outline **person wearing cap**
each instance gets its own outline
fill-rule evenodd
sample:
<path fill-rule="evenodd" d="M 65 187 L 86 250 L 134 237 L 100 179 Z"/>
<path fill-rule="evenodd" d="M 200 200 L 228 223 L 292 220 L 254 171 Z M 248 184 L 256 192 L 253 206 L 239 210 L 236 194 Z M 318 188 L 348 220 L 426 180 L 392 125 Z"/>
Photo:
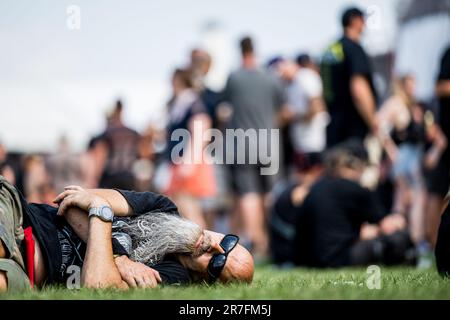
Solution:
<path fill-rule="evenodd" d="M 331 44 L 324 53 L 321 64 L 321 72 L 324 88 L 324 97 L 332 120 L 327 128 L 327 146 L 331 147 L 350 138 L 357 138 L 363 141 L 368 133 L 377 133 L 377 123 L 375 115 L 376 107 L 376 94 L 372 77 L 372 67 L 368 56 L 360 43 L 365 24 L 363 12 L 357 8 L 348 8 L 342 15 L 342 25 L 344 32 L 343 37 Z"/>

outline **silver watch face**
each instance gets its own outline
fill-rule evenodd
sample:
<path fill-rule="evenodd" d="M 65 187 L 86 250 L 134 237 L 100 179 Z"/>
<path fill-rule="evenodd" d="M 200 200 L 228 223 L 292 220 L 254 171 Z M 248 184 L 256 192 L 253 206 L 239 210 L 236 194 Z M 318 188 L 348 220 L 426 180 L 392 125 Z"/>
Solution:
<path fill-rule="evenodd" d="M 109 207 L 106 206 L 102 207 L 100 214 L 101 218 L 102 218 L 106 221 L 112 221 L 114 216 L 112 209 Z"/>

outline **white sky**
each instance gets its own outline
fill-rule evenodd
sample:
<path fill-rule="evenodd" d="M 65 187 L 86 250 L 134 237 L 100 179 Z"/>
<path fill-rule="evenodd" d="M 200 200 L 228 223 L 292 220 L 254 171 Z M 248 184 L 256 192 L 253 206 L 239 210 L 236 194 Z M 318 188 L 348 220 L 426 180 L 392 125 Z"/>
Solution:
<path fill-rule="evenodd" d="M 161 122 L 161 111 L 168 96 L 168 80 L 174 67 L 186 62 L 189 49 L 206 41 L 204 26 L 211 21 L 219 22 L 225 43 L 222 48 L 230 51 L 231 67 L 236 67 L 237 40 L 245 33 L 254 36 L 262 62 L 275 53 L 290 56 L 304 50 L 318 55 L 330 41 L 340 35 L 339 17 L 342 9 L 349 4 L 356 4 L 364 8 L 372 6 L 379 12 L 378 24 L 368 32 L 365 45 L 372 52 L 384 51 L 393 44 L 395 31 L 395 1 L 385 0 L 352 1 L 332 0 L 321 1 L 283 0 L 274 1 L 240 0 L 214 1 L 199 0 L 185 1 L 180 0 L 148 1 L 74 0 L 70 1 L 52 0 L 0 0 L 0 138 L 9 149 L 23 151 L 52 151 L 60 133 L 67 133 L 77 149 L 82 148 L 90 136 L 103 130 L 103 115 L 117 96 L 123 96 L 126 106 L 126 122 L 141 131 L 151 121 Z M 77 5 L 81 10 L 81 30 L 68 30 L 66 8 L 70 5 Z"/>

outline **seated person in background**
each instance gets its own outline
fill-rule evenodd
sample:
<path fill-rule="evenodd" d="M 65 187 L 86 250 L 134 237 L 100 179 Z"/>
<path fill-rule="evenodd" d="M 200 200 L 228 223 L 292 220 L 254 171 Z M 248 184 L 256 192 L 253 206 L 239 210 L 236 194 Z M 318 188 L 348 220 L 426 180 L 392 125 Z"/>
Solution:
<path fill-rule="evenodd" d="M 82 285 L 88 287 L 155 287 L 157 282 L 170 283 L 186 283 L 190 281 L 188 267 L 196 274 L 200 273 L 207 274 L 209 262 L 214 254 L 225 251 L 218 244 L 224 236 L 204 231 L 194 224 L 179 219 L 170 223 L 180 223 L 180 229 L 188 228 L 198 239 L 186 238 L 181 245 L 168 253 L 183 253 L 186 269 L 181 262 L 181 258 L 159 258 L 157 263 L 151 268 L 141 263 L 130 260 L 120 242 L 112 237 L 111 216 L 105 221 L 95 215 L 89 218 L 86 212 L 102 208 L 116 216 L 128 216 L 152 212 L 161 212 L 178 215 L 177 207 L 166 197 L 148 192 L 143 193 L 102 189 L 86 191 L 79 188 L 70 188 L 55 200 L 60 203 L 59 213 L 65 214 L 72 227 L 61 217 L 57 215 L 58 209 L 47 205 L 35 204 L 28 204 L 14 188 L 0 176 L 0 290 L 22 290 L 30 287 L 30 283 L 40 287 L 44 285 L 63 284 L 67 277 L 66 271 L 70 264 L 82 266 Z M 216 268 L 213 274 L 222 281 L 232 280 L 238 278 L 250 282 L 253 274 L 253 261 L 250 254 L 234 242 L 236 246 L 228 256 L 228 260 L 222 259 L 222 269 Z M 247 262 L 247 269 L 235 266 Z M 85 230 L 84 234 L 77 235 L 75 231 Z M 88 240 L 86 248 L 84 244 L 80 239 Z M 118 256 L 113 256 L 113 245 Z M 212 275 L 207 275 L 207 279 L 211 279 Z M 245 274 L 239 273 L 242 269 Z"/>
<path fill-rule="evenodd" d="M 441 275 L 446 277 L 450 277 L 450 204 L 449 206 L 450 198 L 450 189 L 444 201 L 444 208 L 443 213 L 441 217 L 441 222 L 438 230 L 438 234 L 435 251 L 436 261 L 438 271 Z"/>
<path fill-rule="evenodd" d="M 269 221 L 270 247 L 271 261 L 278 265 L 287 267 L 293 265 L 295 249 L 295 227 L 297 218 L 304 200 L 308 194 L 311 186 L 321 177 L 323 170 L 321 154 L 314 154 L 309 157 L 307 162 L 301 160 L 296 157 L 295 166 L 296 170 L 295 175 L 292 180 L 277 185 L 272 192 L 273 193 L 274 203 L 271 209 Z"/>
<path fill-rule="evenodd" d="M 366 265 L 374 263 L 390 264 L 401 263 L 406 260 L 406 253 L 411 245 L 410 237 L 405 230 L 405 218 L 399 214 L 386 216 L 376 198 L 375 194 L 360 185 L 361 178 L 368 163 L 367 154 L 363 145 L 355 141 L 349 141 L 336 146 L 325 154 L 324 164 L 325 174 L 320 180 L 313 185 L 300 210 L 296 226 L 295 255 L 296 264 L 312 267 L 338 267 L 356 265 Z"/>

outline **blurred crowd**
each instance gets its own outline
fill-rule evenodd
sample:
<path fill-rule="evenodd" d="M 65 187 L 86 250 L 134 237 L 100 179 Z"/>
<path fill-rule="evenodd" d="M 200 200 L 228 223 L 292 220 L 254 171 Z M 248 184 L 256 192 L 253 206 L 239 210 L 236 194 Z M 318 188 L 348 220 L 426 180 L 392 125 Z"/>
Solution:
<path fill-rule="evenodd" d="M 365 24 L 363 11 L 350 7 L 342 16 L 343 36 L 331 43 L 322 56 L 314 59 L 304 52 L 293 58 L 275 57 L 263 65 L 259 63 L 252 38 L 246 36 L 240 40 L 241 66 L 230 74 L 224 92 L 216 92 L 205 85 L 205 78 L 213 61 L 207 51 L 197 47 L 190 52 L 190 63 L 175 70 L 172 76 L 172 96 L 166 106 L 167 119 L 166 130 L 161 130 L 151 125 L 142 133 L 126 126 L 122 119 L 127 106 L 118 99 L 105 118 L 105 130 L 91 139 L 84 153 L 78 154 L 71 152 L 69 137 L 61 137 L 57 151 L 53 154 L 11 154 L 0 144 L 0 174 L 17 186 L 30 202 L 49 203 L 66 185 L 80 185 L 86 188 L 111 188 L 159 192 L 169 195 L 177 205 L 182 215 L 209 229 L 238 234 L 259 262 L 269 260 L 281 266 L 303 265 L 314 267 L 337 267 L 351 265 L 415 263 L 420 268 L 431 267 L 441 211 L 450 183 L 450 152 L 447 146 L 450 136 L 450 47 L 442 58 L 439 76 L 436 82 L 436 95 L 440 103 L 440 110 L 432 110 L 426 102 L 415 100 L 415 74 L 393 75 L 391 95 L 382 101 L 374 88 L 372 63 L 360 43 Z M 260 170 L 265 164 L 260 158 L 253 164 L 213 164 L 205 159 L 199 163 L 174 161 L 172 153 L 178 142 L 171 138 L 176 129 L 185 129 L 193 134 L 205 134 L 210 127 L 223 132 L 227 129 L 280 129 L 280 171 L 275 175 L 261 175 Z M 203 152 L 187 143 L 187 148 L 179 157 L 187 157 L 186 150 L 190 153 Z M 248 154 L 258 154 L 257 143 L 249 141 Z"/>

